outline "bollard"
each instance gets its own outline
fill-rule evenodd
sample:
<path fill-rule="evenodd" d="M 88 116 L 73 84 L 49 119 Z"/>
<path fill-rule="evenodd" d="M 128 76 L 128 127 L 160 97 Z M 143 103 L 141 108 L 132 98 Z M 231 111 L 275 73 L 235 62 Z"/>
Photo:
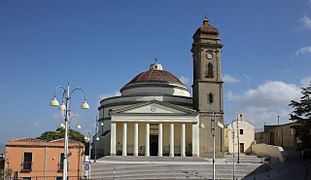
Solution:
<path fill-rule="evenodd" d="M 116 177 L 116 172 L 115 165 L 113 171 L 114 176 L 114 180 Z"/>

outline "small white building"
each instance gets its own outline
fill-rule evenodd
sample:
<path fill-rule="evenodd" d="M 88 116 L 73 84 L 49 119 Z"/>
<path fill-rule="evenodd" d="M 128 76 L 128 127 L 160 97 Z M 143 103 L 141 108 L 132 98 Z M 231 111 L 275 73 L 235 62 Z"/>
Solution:
<path fill-rule="evenodd" d="M 250 123 L 244 120 L 244 117 L 242 113 L 239 113 L 237 119 L 230 124 L 226 125 L 225 129 L 224 130 L 224 142 L 225 152 L 230 153 L 236 152 L 236 154 L 239 150 L 240 153 L 247 153 L 251 151 L 251 146 L 254 141 L 254 135 L 255 131 L 254 130 L 254 126 Z M 233 151 L 233 147 L 234 147 L 234 151 Z"/>

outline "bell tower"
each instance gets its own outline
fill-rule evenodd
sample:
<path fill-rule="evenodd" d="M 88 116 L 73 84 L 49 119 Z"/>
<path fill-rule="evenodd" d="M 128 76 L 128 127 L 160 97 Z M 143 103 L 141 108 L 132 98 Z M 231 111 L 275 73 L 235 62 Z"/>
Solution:
<path fill-rule="evenodd" d="M 191 51 L 193 55 L 193 109 L 197 111 L 200 115 L 200 124 L 202 128 L 200 130 L 200 155 L 203 156 L 210 157 L 213 150 L 213 146 L 211 130 L 211 124 L 213 117 L 216 123 L 219 122 L 223 123 L 223 85 L 221 69 L 221 50 L 222 46 L 219 36 L 219 30 L 212 26 L 207 18 L 205 18 L 201 27 L 197 29 L 193 36 L 193 42 Z M 216 127 L 216 152 L 217 156 L 222 156 L 223 152 L 223 130 Z"/>

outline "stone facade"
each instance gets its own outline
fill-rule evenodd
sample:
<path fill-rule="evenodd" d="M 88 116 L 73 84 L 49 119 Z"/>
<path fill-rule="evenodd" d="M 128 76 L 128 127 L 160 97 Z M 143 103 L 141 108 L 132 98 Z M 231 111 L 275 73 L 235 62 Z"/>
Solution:
<path fill-rule="evenodd" d="M 256 132 L 255 135 L 256 143 L 263 143 L 271 145 L 279 146 L 285 148 L 295 148 L 297 147 L 296 138 L 296 134 L 295 123 L 287 123 L 289 124 L 275 125 L 265 125 L 264 127 L 264 131 L 262 132 Z"/>
<path fill-rule="evenodd" d="M 200 115 L 200 122 L 204 125 L 205 129 L 200 132 L 200 154 L 204 157 L 211 157 L 213 149 L 212 143 L 211 124 L 214 112 L 216 115 L 215 121 L 223 123 L 223 90 L 222 86 L 223 82 L 221 78 L 222 77 L 221 68 L 221 51 L 222 45 L 219 36 L 218 30 L 210 25 L 208 19 L 204 19 L 203 24 L 195 33 L 193 36 L 193 40 L 194 40 L 191 51 L 193 55 L 193 107 Z M 218 157 L 223 155 L 223 130 L 216 127 L 216 149 Z"/>

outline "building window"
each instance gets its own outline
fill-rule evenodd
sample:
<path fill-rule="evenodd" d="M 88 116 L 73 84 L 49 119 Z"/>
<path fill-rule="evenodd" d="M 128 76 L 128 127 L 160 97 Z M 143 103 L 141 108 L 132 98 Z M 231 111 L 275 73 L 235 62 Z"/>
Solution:
<path fill-rule="evenodd" d="M 214 93 L 209 93 L 208 96 L 208 101 L 211 105 L 213 102 L 213 97 L 214 99 L 213 94 Z"/>
<path fill-rule="evenodd" d="M 60 153 L 59 164 L 59 170 L 63 170 L 64 160 L 64 153 Z"/>
<path fill-rule="evenodd" d="M 62 176 L 58 176 L 57 175 L 56 180 L 63 180 L 63 177 Z M 69 180 L 69 177 L 67 175 L 67 180 Z"/>
<path fill-rule="evenodd" d="M 270 145 L 274 145 L 274 133 L 272 132 L 270 132 Z"/>
<path fill-rule="evenodd" d="M 240 135 L 243 135 L 244 133 L 243 129 L 238 130 L 240 131 Z"/>
<path fill-rule="evenodd" d="M 31 180 L 31 177 L 22 177 L 22 180 Z"/>
<path fill-rule="evenodd" d="M 24 153 L 23 166 L 23 170 L 30 171 L 31 171 L 32 167 L 32 153 L 30 152 L 26 152 Z"/>
<path fill-rule="evenodd" d="M 207 77 L 211 77 L 210 78 L 214 77 L 214 68 L 211 62 L 209 62 L 207 66 Z"/>

